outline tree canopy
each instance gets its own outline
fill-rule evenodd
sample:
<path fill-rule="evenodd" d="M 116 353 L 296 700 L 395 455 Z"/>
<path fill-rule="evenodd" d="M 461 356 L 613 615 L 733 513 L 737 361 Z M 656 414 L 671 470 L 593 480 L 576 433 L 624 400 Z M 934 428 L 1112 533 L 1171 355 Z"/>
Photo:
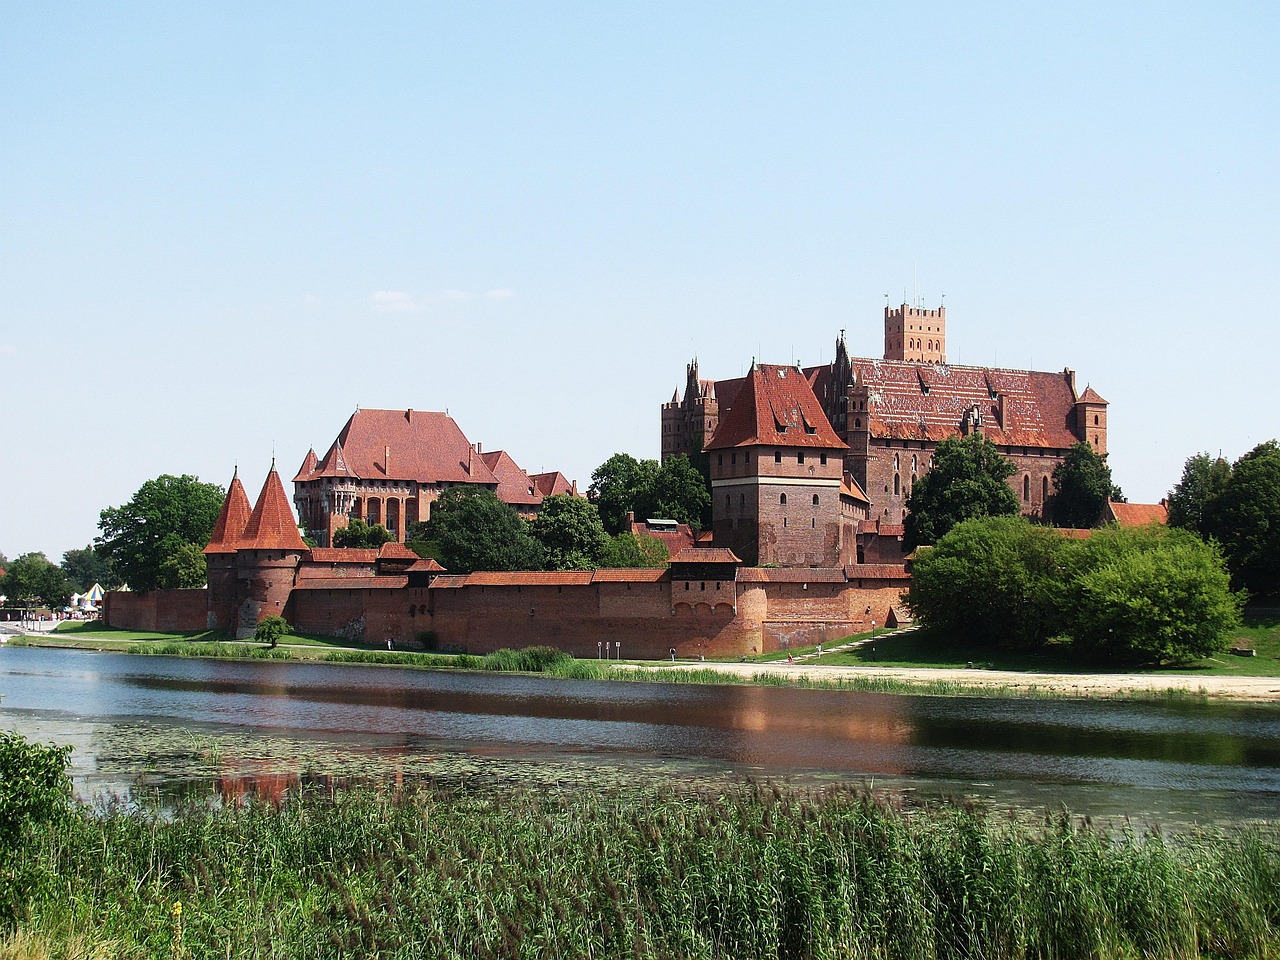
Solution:
<path fill-rule="evenodd" d="M 685 455 L 671 457 L 663 465 L 654 460 L 637 460 L 624 452 L 612 456 L 593 472 L 588 497 L 598 508 L 605 530 L 611 534 L 623 532 L 628 512 L 634 512 L 639 521 L 654 518 L 671 519 L 700 530 L 704 513 L 710 506 L 710 492 L 706 478 Z"/>
<path fill-rule="evenodd" d="M 421 535 L 439 550 L 438 560 L 451 572 L 536 570 L 541 568 L 542 547 L 529 533 L 525 522 L 512 507 L 502 502 L 491 490 L 459 486 L 448 489 L 432 504 L 430 519 L 421 527 Z"/>
<path fill-rule="evenodd" d="M 669 553 L 663 541 L 651 535 L 641 534 L 620 533 L 609 540 L 605 550 L 602 565 L 610 568 L 656 568 L 668 566 Z"/>
<path fill-rule="evenodd" d="M 1200 658 L 1226 648 L 1228 632 L 1239 623 L 1240 596 L 1232 593 L 1223 558 L 1215 546 L 1187 532 L 1160 527 L 1132 528 L 1110 527 L 1093 531 L 1085 541 L 1067 540 L 1056 530 L 1034 526 L 1020 518 L 980 518 L 955 525 L 933 548 L 922 549 L 913 566 L 909 602 L 923 623 L 949 638 L 971 643 L 1035 649 L 1060 636 L 1091 658 L 1151 664 L 1175 663 Z"/>
<path fill-rule="evenodd" d="M 1205 535 L 1205 520 L 1208 504 L 1222 493 L 1231 475 L 1231 466 L 1221 457 L 1213 458 L 1207 453 L 1199 453 L 1186 460 L 1181 479 L 1168 496 L 1168 526 L 1190 530 Z"/>
<path fill-rule="evenodd" d="M 58 609 L 68 604 L 74 588 L 61 568 L 51 562 L 40 551 L 22 555 L 6 565 L 6 574 L 0 578 L 0 593 L 7 597 L 9 605 L 27 605 L 37 602 L 51 609 Z"/>
<path fill-rule="evenodd" d="M 1220 543 L 1236 585 L 1258 596 L 1272 596 L 1280 592 L 1280 448 L 1274 439 L 1257 446 L 1235 462 L 1221 491 L 1205 504 L 1201 531 Z"/>
<path fill-rule="evenodd" d="M 907 504 L 904 541 L 908 548 L 935 543 L 953 527 L 964 520 L 993 516 L 1017 515 L 1020 509 L 1018 499 L 1006 481 L 1016 471 L 1013 463 L 1001 455 L 993 443 L 976 433 L 963 438 L 946 438 L 936 448 L 932 467 L 916 481 Z"/>
<path fill-rule="evenodd" d="M 101 510 L 99 525 L 102 535 L 95 539 L 95 549 L 133 590 L 142 591 L 157 589 L 202 586 L 206 577 L 204 558 L 200 552 L 207 544 L 224 499 L 224 491 L 219 485 L 199 482 L 198 477 L 164 475 L 144 483 L 127 504 Z"/>
<path fill-rule="evenodd" d="M 608 537 L 601 522 L 599 512 L 595 505 L 579 497 L 563 494 L 548 496 L 543 500 L 538 514 L 529 524 L 529 533 L 542 545 L 544 566 L 551 570 L 591 570 L 600 566 L 608 543 Z"/>
<path fill-rule="evenodd" d="M 1119 500 L 1118 491 L 1112 483 L 1111 472 L 1104 458 L 1088 443 L 1081 442 L 1072 446 L 1062 461 L 1055 466 L 1052 475 L 1054 493 L 1051 506 L 1052 520 L 1059 527 L 1087 529 L 1098 526 L 1108 498 Z"/>
<path fill-rule="evenodd" d="M 84 548 L 67 550 L 64 554 L 60 566 L 77 591 L 83 593 L 87 591 L 96 583 L 106 589 L 114 589 L 120 585 L 120 581 L 108 561 L 97 552 L 91 543 Z"/>
<path fill-rule="evenodd" d="M 333 546 L 339 548 L 375 549 L 395 539 L 391 533 L 381 524 L 370 525 L 358 518 L 353 518 L 348 521 L 347 526 L 336 531 L 333 537 Z"/>

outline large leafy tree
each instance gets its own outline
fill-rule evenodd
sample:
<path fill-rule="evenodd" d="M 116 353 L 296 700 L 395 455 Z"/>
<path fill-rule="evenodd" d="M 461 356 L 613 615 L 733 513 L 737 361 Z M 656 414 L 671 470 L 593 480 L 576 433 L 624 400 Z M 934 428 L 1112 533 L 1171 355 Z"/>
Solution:
<path fill-rule="evenodd" d="M 1006 481 L 1015 471 L 1014 464 L 1001 455 L 993 443 L 976 433 L 962 438 L 952 437 L 941 441 L 935 449 L 933 466 L 916 481 L 907 505 L 904 540 L 908 547 L 936 543 L 953 527 L 964 520 L 993 516 L 1013 516 L 1019 514 L 1019 501 Z"/>
<path fill-rule="evenodd" d="M 1072 446 L 1062 461 L 1055 466 L 1052 475 L 1054 491 L 1051 508 L 1053 521 L 1059 527 L 1086 529 L 1097 526 L 1108 498 L 1120 500 L 1119 491 L 1112 483 L 1111 472 L 1104 458 L 1089 444 L 1081 442 Z"/>
<path fill-rule="evenodd" d="M 393 535 L 381 524 L 370 525 L 358 518 L 351 518 L 346 527 L 337 530 L 333 537 L 333 546 L 339 548 L 353 548 L 374 549 L 393 540 Z"/>
<path fill-rule="evenodd" d="M 1168 525 L 1204 534 L 1207 506 L 1224 491 L 1231 474 L 1231 466 L 1221 457 L 1212 457 L 1207 453 L 1199 453 L 1186 460 L 1181 479 L 1168 496 Z"/>
<path fill-rule="evenodd" d="M 608 533 L 615 534 L 623 530 L 628 512 L 642 513 L 647 503 L 660 466 L 656 460 L 637 460 L 628 454 L 619 453 L 610 457 L 593 472 L 588 497 L 598 508 L 603 525 Z"/>
<path fill-rule="evenodd" d="M 1272 596 L 1280 592 L 1280 448 L 1274 439 L 1259 445 L 1236 461 L 1221 492 L 1206 503 L 1202 525 L 1204 533 L 1216 539 L 1222 548 L 1235 584 L 1258 596 Z"/>
<path fill-rule="evenodd" d="M 527 525 L 512 507 L 502 502 L 492 491 L 461 486 L 447 489 L 432 505 L 430 518 L 421 529 L 421 535 L 439 551 L 439 561 L 451 572 L 537 570 L 541 565 L 542 546 L 528 532 Z"/>
<path fill-rule="evenodd" d="M 1131 529 L 1115 527 L 1094 532 L 1087 540 L 1071 544 L 1066 605 L 1067 630 L 1076 645 L 1103 657 L 1152 664 L 1175 663 L 1204 657 L 1226 648 L 1228 632 L 1240 623 L 1240 597 L 1231 593 L 1229 573 L 1218 549 L 1189 532 L 1158 527 Z"/>
<path fill-rule="evenodd" d="M 102 535 L 95 540 L 95 550 L 109 562 L 120 578 L 137 591 L 202 586 L 206 577 L 204 561 L 200 552 L 207 544 L 224 498 L 224 491 L 219 485 L 199 482 L 198 477 L 164 475 L 144 483 L 127 504 L 101 510 L 99 525 Z"/>
<path fill-rule="evenodd" d="M 924 622 L 959 640 L 980 645 L 991 644 L 1014 648 L 1037 647 L 1055 634 L 1057 625 L 1057 590 L 1062 562 L 1063 536 L 1052 529 L 1033 526 L 1021 517 L 999 517 L 962 521 L 941 537 L 935 546 L 922 550 L 912 567 L 912 581 L 907 601 Z"/>
<path fill-rule="evenodd" d="M 550 570 L 590 570 L 600 566 L 608 543 L 608 536 L 605 532 L 596 506 L 580 497 L 562 494 L 546 497 L 542 502 L 538 515 L 529 523 L 529 532 L 542 546 L 545 565 Z"/>
<path fill-rule="evenodd" d="M 627 454 L 615 454 L 593 473 L 587 497 L 598 507 L 606 531 L 613 535 L 624 529 L 628 512 L 634 512 L 639 521 L 654 518 L 670 519 L 700 529 L 711 502 L 709 486 L 704 474 L 684 455 L 672 457 L 662 464 L 655 460 L 637 460 Z"/>
<path fill-rule="evenodd" d="M 33 552 L 22 555 L 7 565 L 5 576 L 0 578 L 0 593 L 7 597 L 10 604 L 25 605 L 38 602 L 52 609 L 63 607 L 68 603 L 74 588 L 61 568 L 49 561 L 43 553 Z"/>
<path fill-rule="evenodd" d="M 106 589 L 112 589 L 119 586 L 120 582 L 109 562 L 96 551 L 91 543 L 84 548 L 67 550 L 64 554 L 60 566 L 77 591 L 82 593 L 87 591 L 96 583 Z"/>

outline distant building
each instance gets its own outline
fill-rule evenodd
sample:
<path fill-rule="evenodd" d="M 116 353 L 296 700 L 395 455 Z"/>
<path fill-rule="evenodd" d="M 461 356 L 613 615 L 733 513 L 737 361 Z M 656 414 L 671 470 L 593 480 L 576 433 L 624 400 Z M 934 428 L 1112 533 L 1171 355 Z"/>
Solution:
<path fill-rule="evenodd" d="M 431 504 L 449 487 L 468 485 L 490 490 L 525 516 L 535 515 L 543 499 L 553 492 L 576 493 L 576 488 L 558 472 L 531 477 L 504 451 L 481 452 L 480 444 L 471 443 L 447 413 L 425 411 L 360 409 L 349 419 L 322 459 L 311 448 L 294 479 L 294 500 L 301 526 L 323 547 L 331 546 L 333 535 L 352 519 L 385 526 L 399 542 L 404 542 L 407 529 L 415 522 L 429 520 Z"/>
<path fill-rule="evenodd" d="M 1168 499 L 1163 499 L 1157 504 L 1141 504 L 1107 501 L 1102 516 L 1102 523 L 1114 523 L 1124 527 L 1140 527 L 1152 524 L 1168 525 Z"/>

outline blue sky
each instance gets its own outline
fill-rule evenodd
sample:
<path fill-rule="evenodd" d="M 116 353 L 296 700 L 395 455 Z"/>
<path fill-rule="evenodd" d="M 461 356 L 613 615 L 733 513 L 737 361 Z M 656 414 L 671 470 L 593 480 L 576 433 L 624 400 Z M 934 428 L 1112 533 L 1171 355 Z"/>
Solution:
<path fill-rule="evenodd" d="M 0 0 L 0 382 L 7 402 L 0 451 L 0 552 L 60 554 L 93 538 L 99 513 L 160 473 L 190 473 L 226 485 L 236 463 L 254 496 L 275 454 L 287 482 L 311 445 L 322 454 L 356 406 L 449 410 L 470 439 L 508 450 L 528 471 L 559 469 L 582 483 L 613 452 L 658 456 L 659 413 L 695 353 L 705 376 L 738 376 L 752 360 L 828 362 L 841 327 L 857 356 L 882 353 L 884 294 L 936 306 L 945 293 L 952 362 L 1054 370 L 1069 366 L 1111 402 L 1112 473 L 1132 500 L 1158 500 L 1198 450 L 1235 457 L 1277 433 L 1275 367 L 1280 279 L 1280 13 L 1274 3 L 938 4 L 770 3 L 32 4 Z"/>

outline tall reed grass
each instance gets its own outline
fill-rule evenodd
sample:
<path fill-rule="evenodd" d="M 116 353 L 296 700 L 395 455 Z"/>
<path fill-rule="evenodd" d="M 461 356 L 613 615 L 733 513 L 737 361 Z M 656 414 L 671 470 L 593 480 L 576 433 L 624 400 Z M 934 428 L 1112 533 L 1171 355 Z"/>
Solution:
<path fill-rule="evenodd" d="M 190 957 L 601 958 L 1017 958 L 1273 958 L 1280 955 L 1280 849 L 1275 835 L 1258 830 L 1178 836 L 1103 830 L 1063 814 L 1032 823 L 958 807 L 906 810 L 848 787 L 814 792 L 750 783 L 714 792 L 479 790 L 456 786 L 397 792 L 348 792 L 294 797 L 280 806 L 221 807 L 205 801 L 174 811 L 88 810 L 35 836 L 25 855 L 40 880 L 25 894 L 22 937 L 73 936 L 119 943 L 119 956 L 170 957 L 174 940 L 174 903 L 180 901 L 183 945 Z"/>

